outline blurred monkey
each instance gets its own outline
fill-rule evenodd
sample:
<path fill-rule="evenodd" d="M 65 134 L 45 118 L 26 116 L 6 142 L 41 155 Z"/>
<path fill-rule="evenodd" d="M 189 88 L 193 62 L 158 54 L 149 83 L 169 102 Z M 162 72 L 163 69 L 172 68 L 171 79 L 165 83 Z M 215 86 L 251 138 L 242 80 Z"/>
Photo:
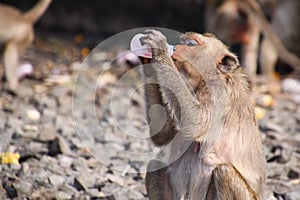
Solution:
<path fill-rule="evenodd" d="M 206 29 L 215 33 L 220 39 L 229 43 L 234 43 L 238 42 L 242 44 L 242 64 L 245 68 L 245 71 L 249 78 L 250 82 L 256 82 L 257 60 L 259 52 L 259 44 L 260 34 L 263 33 L 263 40 L 261 46 L 261 55 L 259 59 L 263 76 L 269 81 L 273 79 L 274 70 L 278 58 L 292 67 L 294 70 L 299 71 L 300 67 L 300 59 L 286 48 L 277 34 L 273 30 L 271 26 L 257 1 L 253 0 L 223 0 L 225 1 L 207 0 L 206 19 Z M 294 8 L 292 12 L 297 12 L 296 8 L 300 8 L 300 2 L 296 0 L 288 0 L 281 3 L 284 4 L 293 4 Z M 269 3 L 274 8 L 273 12 L 281 8 L 282 6 L 276 4 L 277 0 L 270 0 Z M 300 35 L 294 32 L 299 32 L 296 24 L 288 24 L 294 29 L 290 36 L 295 36 L 292 34 Z M 272 11 L 269 11 L 271 16 L 272 18 Z M 280 34 L 281 38 L 285 34 Z M 286 9 L 287 12 L 290 12 Z"/>
<path fill-rule="evenodd" d="M 13 90 L 13 91 L 17 89 L 18 81 L 18 76 L 17 72 L 19 63 L 19 59 L 24 50 L 33 42 L 34 36 L 33 24 L 41 17 L 48 7 L 51 1 L 52 0 L 40 0 L 32 9 L 24 13 L 13 7 L 4 4 L 0 4 L 0 46 L 3 50 L 3 57 L 5 69 L 5 73 L 8 83 L 9 89 Z"/>

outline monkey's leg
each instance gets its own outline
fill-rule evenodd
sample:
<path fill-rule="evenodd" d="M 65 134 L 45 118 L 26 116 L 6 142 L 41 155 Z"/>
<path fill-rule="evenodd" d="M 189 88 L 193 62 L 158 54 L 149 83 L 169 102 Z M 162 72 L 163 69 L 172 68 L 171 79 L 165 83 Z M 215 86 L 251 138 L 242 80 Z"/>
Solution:
<path fill-rule="evenodd" d="M 275 65 L 278 57 L 277 52 L 277 51 L 272 43 L 269 39 L 264 38 L 264 39 L 262 42 L 260 59 L 260 63 L 263 76 L 267 78 L 267 81 L 271 81 L 273 78 L 273 74 L 275 70 Z"/>
<path fill-rule="evenodd" d="M 4 58 L 5 72 L 7 80 L 8 80 L 9 86 L 10 89 L 15 90 L 17 87 L 18 82 L 17 73 L 18 62 L 19 56 L 17 44 L 12 43 L 8 43 L 5 48 L 4 51 Z"/>
<path fill-rule="evenodd" d="M 259 38 L 259 27 L 254 25 L 253 25 L 250 31 L 249 32 L 249 39 L 248 43 L 243 45 L 242 54 L 242 64 L 243 64 L 245 68 L 245 72 L 248 76 L 249 79 L 252 84 L 256 82 L 257 61 L 258 50 Z"/>
<path fill-rule="evenodd" d="M 173 200 L 172 195 L 173 192 L 170 184 L 169 175 L 167 172 L 167 166 L 163 162 L 156 160 L 152 160 L 148 165 L 146 177 L 146 187 L 148 196 L 150 200 Z M 159 170 L 154 170 L 157 169 Z"/>
<path fill-rule="evenodd" d="M 256 193 L 246 181 L 242 176 L 232 165 L 226 164 L 221 164 L 223 165 L 218 165 L 213 171 L 213 175 L 212 180 L 215 187 L 214 189 L 217 194 L 215 195 L 221 200 L 237 200 L 241 199 L 246 200 L 259 200 L 259 199 Z M 210 192 L 209 190 L 208 195 L 208 197 Z"/>

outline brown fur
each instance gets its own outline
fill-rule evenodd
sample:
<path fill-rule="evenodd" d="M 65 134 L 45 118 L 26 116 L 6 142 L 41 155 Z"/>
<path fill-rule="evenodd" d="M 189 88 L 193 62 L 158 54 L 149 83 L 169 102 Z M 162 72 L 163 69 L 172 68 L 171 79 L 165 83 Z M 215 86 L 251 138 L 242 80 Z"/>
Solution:
<path fill-rule="evenodd" d="M 194 200 L 203 199 L 262 199 L 263 189 L 266 173 L 266 165 L 260 137 L 255 118 L 246 79 L 241 70 L 236 56 L 232 54 L 224 44 L 214 37 L 195 33 L 188 33 L 183 36 L 183 43 L 191 39 L 197 42 L 195 46 L 177 45 L 172 58 L 167 54 L 166 38 L 158 31 L 150 30 L 140 42 L 151 46 L 153 56 L 152 61 L 153 65 L 144 67 L 146 84 L 150 79 L 156 80 L 159 85 L 149 88 L 145 87 L 147 110 L 149 115 L 149 108 L 155 104 L 162 104 L 167 110 L 167 119 L 163 129 L 158 131 L 155 123 L 150 123 L 151 136 L 154 143 L 159 146 L 170 145 L 169 157 L 168 161 L 155 160 L 151 161 L 148 167 L 149 171 L 146 176 L 146 186 L 150 200 L 155 199 L 190 199 Z"/>
<path fill-rule="evenodd" d="M 16 9 L 8 5 L 0 4 L 0 44 L 4 49 L 3 55 L 6 77 L 8 81 L 10 90 L 15 90 L 18 84 L 17 69 L 19 62 L 19 58 L 22 53 L 32 42 L 34 38 L 33 24 L 37 21 L 46 10 L 50 4 L 51 0 L 40 0 L 37 5 L 27 12 L 23 13 Z"/>

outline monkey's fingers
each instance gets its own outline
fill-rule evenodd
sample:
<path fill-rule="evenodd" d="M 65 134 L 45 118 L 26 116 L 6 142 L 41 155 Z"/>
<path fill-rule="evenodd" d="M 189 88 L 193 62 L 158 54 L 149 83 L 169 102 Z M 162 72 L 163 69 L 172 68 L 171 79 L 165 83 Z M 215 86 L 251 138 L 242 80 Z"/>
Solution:
<path fill-rule="evenodd" d="M 158 31 L 157 31 L 152 30 L 147 32 L 149 33 L 144 35 L 146 36 L 140 38 L 140 41 L 142 45 L 146 45 L 152 48 L 152 54 L 154 59 L 162 55 L 166 55 L 168 51 L 168 45 L 165 36 L 164 36 Z"/>
<path fill-rule="evenodd" d="M 166 38 L 160 31 L 152 29 L 148 29 L 144 31 L 143 34 L 150 35 L 152 35 L 157 38 L 162 38 L 166 39 Z"/>

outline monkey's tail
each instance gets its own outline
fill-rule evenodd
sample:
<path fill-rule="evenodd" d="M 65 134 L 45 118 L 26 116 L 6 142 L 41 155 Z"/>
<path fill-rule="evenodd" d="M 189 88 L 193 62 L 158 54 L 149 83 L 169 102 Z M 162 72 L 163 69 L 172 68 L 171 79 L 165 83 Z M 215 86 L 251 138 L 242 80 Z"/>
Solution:
<path fill-rule="evenodd" d="M 26 20 L 32 23 L 35 23 L 44 13 L 49 6 L 52 0 L 40 0 L 33 8 L 23 14 L 23 15 L 25 19 Z"/>

